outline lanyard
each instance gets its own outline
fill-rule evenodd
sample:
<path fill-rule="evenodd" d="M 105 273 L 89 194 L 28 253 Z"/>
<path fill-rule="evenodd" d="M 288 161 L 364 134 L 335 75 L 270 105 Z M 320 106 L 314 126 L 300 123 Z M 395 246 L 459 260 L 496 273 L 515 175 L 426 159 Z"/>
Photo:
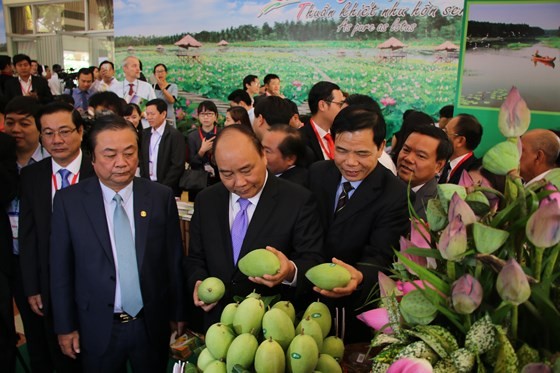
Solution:
<path fill-rule="evenodd" d="M 312 127 L 320 145 L 323 151 L 328 157 L 330 159 L 334 159 L 334 153 L 333 155 L 328 147 L 325 147 L 324 143 L 323 138 L 321 138 L 316 128 L 315 129 L 316 124 L 311 118 L 310 120 L 310 124 L 312 124 Z"/>
<path fill-rule="evenodd" d="M 203 134 L 203 133 L 200 127 L 199 128 L 198 130 L 200 138 L 202 140 L 206 137 Z M 216 135 L 217 133 L 217 127 L 214 125 L 213 133 Z"/>
<path fill-rule="evenodd" d="M 447 181 L 450 180 L 453 175 L 458 168 L 472 156 L 473 156 L 473 153 L 471 151 L 470 153 L 462 159 L 461 160 L 450 172 Z"/>
<path fill-rule="evenodd" d="M 160 134 L 156 131 L 155 131 L 151 134 L 153 138 L 153 136 L 157 134 L 158 138 L 154 143 L 153 147 L 151 146 L 149 146 L 149 161 L 152 161 L 152 156 L 159 145 L 161 141 L 163 135 Z"/>
<path fill-rule="evenodd" d="M 58 191 L 59 190 L 57 182 L 57 179 L 55 173 L 52 174 L 52 179 L 54 187 L 54 189 Z M 80 172 L 77 172 L 79 173 L 75 174 L 70 183 L 70 185 L 72 185 L 76 184 L 78 177 Z"/>
<path fill-rule="evenodd" d="M 28 83 L 22 83 L 24 82 L 20 80 L 20 85 L 23 97 L 24 96 L 29 96 L 30 92 L 32 89 L 32 84 L 31 77 L 29 77 Z M 25 87 L 26 85 L 27 89 Z"/>

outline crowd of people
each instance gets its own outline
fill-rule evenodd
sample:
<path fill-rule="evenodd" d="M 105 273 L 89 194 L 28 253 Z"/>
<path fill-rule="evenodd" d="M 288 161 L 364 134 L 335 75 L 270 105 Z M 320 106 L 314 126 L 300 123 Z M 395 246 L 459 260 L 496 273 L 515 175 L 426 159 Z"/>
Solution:
<path fill-rule="evenodd" d="M 386 126 L 380 106 L 371 96 L 345 93 L 336 83 L 320 81 L 308 93 L 309 117 L 300 116 L 296 105 L 282 96 L 280 76 L 267 74 L 262 87 L 258 76 L 249 74 L 229 96 L 225 127 L 218 126 L 218 110 L 213 100 L 202 101 L 197 108 L 198 127 L 185 136 L 175 128 L 174 104 L 178 94 L 177 85 L 167 82 L 167 67 L 159 63 L 152 69 L 157 82 L 152 85 L 141 79 L 141 63 L 132 55 L 121 61 L 125 79 L 117 82 L 114 63 L 105 60 L 97 67 L 78 70 L 76 87 L 64 88 L 50 81 L 61 71 L 54 65 L 51 77 L 34 70 L 29 56 L 0 57 L 3 127 L 0 136 L 0 308 L 0 366 L 7 372 L 15 371 L 16 341 L 12 303 L 13 298 L 21 315 L 33 372 L 124 372 L 128 361 L 134 372 L 165 372 L 171 331 L 181 333 L 187 328 L 202 332 L 220 319 L 221 310 L 237 296 L 243 297 L 253 291 L 292 301 L 298 311 L 318 297 L 332 309 L 345 342 L 369 342 L 372 333 L 354 317 L 376 285 L 379 271 L 390 271 L 400 237 L 409 234 L 409 194 L 415 213 L 425 220 L 427 201 L 436 196 L 438 183 L 458 183 L 463 172 L 472 172 L 473 179 L 503 189 L 500 178 L 488 173 L 474 153 L 482 138 L 484 128 L 473 115 L 453 113 L 453 107 L 442 107 L 438 123 L 425 112 L 406 111 L 401 128 L 388 148 Z M 546 176 L 557 164 L 560 148 L 558 137 L 551 131 L 537 128 L 524 134 L 520 174 L 529 185 Z M 187 256 L 182 243 L 176 200 L 184 191 L 180 184 L 187 166 L 207 174 L 204 185 L 188 191 L 195 204 Z M 325 261 L 344 266 L 352 276 L 347 286 L 330 290 L 314 287 L 305 277 L 306 270 Z M 239 271 L 237 261 L 249 252 L 263 247 L 275 254 L 281 263 L 277 274 L 248 278 Z M 198 298 L 197 289 L 202 280 L 211 276 L 220 278 L 227 286 L 223 299 L 207 305 Z"/>

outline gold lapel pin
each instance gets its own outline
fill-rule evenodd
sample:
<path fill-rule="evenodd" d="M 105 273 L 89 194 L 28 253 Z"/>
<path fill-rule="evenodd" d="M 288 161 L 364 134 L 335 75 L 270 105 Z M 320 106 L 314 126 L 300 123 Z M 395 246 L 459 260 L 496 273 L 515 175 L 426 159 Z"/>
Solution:
<path fill-rule="evenodd" d="M 140 213 L 141 217 L 146 217 L 147 216 L 147 212 L 145 211 L 141 211 Z"/>

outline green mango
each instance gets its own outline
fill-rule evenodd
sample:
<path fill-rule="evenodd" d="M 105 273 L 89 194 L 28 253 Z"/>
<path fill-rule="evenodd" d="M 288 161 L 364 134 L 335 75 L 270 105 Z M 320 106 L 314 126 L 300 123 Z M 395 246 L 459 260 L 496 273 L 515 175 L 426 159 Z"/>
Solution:
<path fill-rule="evenodd" d="M 212 362 L 216 360 L 212 355 L 208 349 L 209 348 L 204 348 L 200 353 L 197 360 L 197 367 L 202 371 Z"/>
<path fill-rule="evenodd" d="M 277 256 L 273 253 L 265 249 L 257 249 L 250 252 L 240 259 L 238 263 L 239 270 L 248 277 L 261 277 L 265 274 L 274 275 L 280 270 L 280 262 Z"/>
<path fill-rule="evenodd" d="M 292 373 L 305 373 L 312 372 L 317 364 L 318 360 L 319 354 L 316 342 L 310 335 L 300 334 L 293 339 L 289 346 L 286 358 L 288 371 Z"/>
<path fill-rule="evenodd" d="M 185 364 L 183 373 L 198 373 L 198 370 L 195 364 L 191 363 L 187 361 Z"/>
<path fill-rule="evenodd" d="M 345 268 L 339 265 L 332 263 L 324 263 L 313 267 L 308 270 L 305 275 L 313 284 L 321 289 L 330 290 L 340 287 L 345 287 L 349 282 L 351 278 L 350 272 Z"/>
<path fill-rule="evenodd" d="M 322 348 L 323 340 L 323 336 L 321 328 L 317 321 L 309 316 L 308 316 L 301 320 L 296 329 L 296 334 L 303 334 L 311 336 L 314 339 L 319 350 Z"/>
<path fill-rule="evenodd" d="M 342 370 L 338 362 L 331 356 L 327 354 L 320 354 L 318 360 L 317 365 L 315 369 L 322 372 L 335 373 L 342 373 Z"/>
<path fill-rule="evenodd" d="M 237 334 L 250 333 L 256 336 L 260 333 L 262 320 L 265 311 L 263 302 L 259 299 L 253 298 L 245 298 L 239 305 L 233 319 L 233 328 Z"/>
<path fill-rule="evenodd" d="M 261 294 L 257 293 L 256 290 L 252 290 L 254 291 L 252 292 L 246 296 L 246 298 L 250 298 L 261 299 L 262 298 Z"/>
<path fill-rule="evenodd" d="M 327 336 L 331 329 L 332 323 L 332 319 L 330 311 L 326 304 L 318 301 L 310 304 L 304 313 L 303 318 L 309 316 L 318 323 L 321 328 L 323 336 Z"/>
<path fill-rule="evenodd" d="M 198 297 L 200 300 L 207 304 L 211 304 L 216 302 L 220 300 L 223 296 L 225 292 L 225 286 L 223 282 L 219 278 L 213 277 L 209 277 L 200 283 L 197 291 Z"/>
<path fill-rule="evenodd" d="M 290 301 L 279 301 L 271 308 L 275 309 L 279 309 L 286 313 L 292 321 L 293 324 L 295 324 L 296 314 L 295 309 L 293 305 Z"/>
<path fill-rule="evenodd" d="M 233 319 L 238 308 L 239 304 L 237 303 L 230 303 L 225 307 L 221 314 L 220 320 L 220 324 L 221 323 L 230 327 L 234 326 L 233 325 Z"/>
<path fill-rule="evenodd" d="M 256 352 L 254 364 L 255 371 L 259 373 L 285 373 L 285 356 L 282 347 L 275 341 L 271 337 L 261 343 Z"/>
<path fill-rule="evenodd" d="M 217 360 L 212 362 L 208 365 L 204 371 L 204 373 L 227 373 L 226 364 L 221 361 Z"/>
<path fill-rule="evenodd" d="M 288 348 L 290 343 L 295 336 L 295 331 L 294 324 L 286 313 L 280 309 L 274 307 L 265 313 L 262 322 L 263 333 L 266 340 L 267 339 L 271 338 L 279 343 L 284 351 Z"/>
<path fill-rule="evenodd" d="M 330 336 L 324 339 L 322 348 L 320 349 L 321 354 L 327 354 L 331 356 L 336 360 L 340 362 L 343 358 L 345 348 L 344 343 L 342 339 L 335 336 Z"/>
<path fill-rule="evenodd" d="M 223 359 L 226 357 L 227 351 L 235 336 L 233 332 L 229 327 L 225 325 L 220 323 L 216 323 L 209 327 L 206 333 L 205 340 L 206 346 L 210 353 L 217 359 Z"/>
<path fill-rule="evenodd" d="M 237 336 L 231 344 L 228 350 L 226 360 L 227 372 L 231 372 L 234 366 L 238 364 L 245 369 L 250 368 L 253 363 L 258 344 L 256 337 L 252 334 L 248 333 L 244 333 Z"/>

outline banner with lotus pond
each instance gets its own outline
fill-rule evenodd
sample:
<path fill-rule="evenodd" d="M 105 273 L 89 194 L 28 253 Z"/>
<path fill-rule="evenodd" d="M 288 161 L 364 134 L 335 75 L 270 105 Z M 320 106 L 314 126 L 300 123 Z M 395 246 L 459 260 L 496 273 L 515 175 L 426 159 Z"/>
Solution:
<path fill-rule="evenodd" d="M 512 86 L 516 87 L 525 100 L 532 113 L 531 128 L 545 128 L 558 129 L 558 122 L 560 111 L 560 69 L 555 69 L 560 61 L 560 0 L 484 1 L 474 1 L 466 0 L 465 7 L 464 29 L 461 45 L 465 46 L 460 62 L 459 84 L 457 91 L 457 112 L 464 112 L 474 114 L 484 126 L 484 136 L 483 141 L 477 150 L 481 153 L 503 138 L 497 129 L 498 112 Z M 518 115 L 512 111 L 511 116 Z"/>
<path fill-rule="evenodd" d="M 145 75 L 149 77 L 154 65 L 161 62 L 167 64 L 170 81 L 176 83 L 180 90 L 227 103 L 227 96 L 235 89 L 242 88 L 243 77 L 250 74 L 257 75 L 261 82 L 267 73 L 277 74 L 281 80 L 281 94 L 305 108 L 308 92 L 312 85 L 321 80 L 336 82 L 345 92 L 371 95 L 380 103 L 389 124 L 388 137 L 400 126 L 403 112 L 409 109 L 421 110 L 437 118 L 439 109 L 454 102 L 455 98 L 464 0 L 425 0 L 335 1 L 265 0 L 244 1 L 224 0 L 203 1 L 187 0 L 161 0 L 156 2 L 119 0 L 115 4 L 115 42 L 118 61 L 129 55 L 136 55 L 142 61 Z M 192 104 L 187 109 L 192 112 Z"/>

